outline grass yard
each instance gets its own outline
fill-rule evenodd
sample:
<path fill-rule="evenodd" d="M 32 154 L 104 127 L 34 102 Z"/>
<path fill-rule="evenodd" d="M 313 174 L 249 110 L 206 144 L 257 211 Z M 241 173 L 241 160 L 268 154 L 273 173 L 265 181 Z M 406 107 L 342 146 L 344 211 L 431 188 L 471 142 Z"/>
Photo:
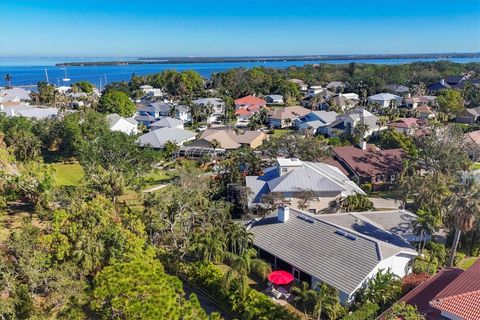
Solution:
<path fill-rule="evenodd" d="M 84 172 L 82 166 L 77 163 L 70 164 L 64 163 L 54 163 L 50 165 L 55 169 L 54 175 L 55 181 L 58 186 L 78 186 L 81 182 L 84 176 Z"/>
<path fill-rule="evenodd" d="M 159 169 L 155 169 L 149 174 L 145 177 L 146 183 L 147 184 L 146 188 L 152 187 L 158 185 L 168 183 L 171 179 L 172 178 L 171 173 L 167 170 Z"/>
<path fill-rule="evenodd" d="M 293 132 L 293 130 L 285 129 L 274 129 L 273 132 L 274 133 L 270 136 L 273 137 L 277 138 L 281 137 L 286 134 Z"/>
<path fill-rule="evenodd" d="M 459 267 L 465 270 L 472 266 L 474 263 L 478 258 L 479 257 L 469 257 L 464 259 L 460 262 Z"/>

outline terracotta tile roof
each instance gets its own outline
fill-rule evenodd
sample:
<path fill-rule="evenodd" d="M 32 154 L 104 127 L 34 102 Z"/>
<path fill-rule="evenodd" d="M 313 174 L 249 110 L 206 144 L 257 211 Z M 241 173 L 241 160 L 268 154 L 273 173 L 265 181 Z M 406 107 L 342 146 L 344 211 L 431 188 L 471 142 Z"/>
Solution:
<path fill-rule="evenodd" d="M 434 113 L 431 107 L 425 105 L 421 105 L 423 106 L 420 106 L 414 109 L 415 110 L 421 113 Z"/>
<path fill-rule="evenodd" d="M 240 98 L 235 100 L 235 105 L 253 106 L 257 106 L 259 107 L 264 106 L 266 105 L 266 101 L 262 99 L 250 95 L 242 98 Z"/>
<path fill-rule="evenodd" d="M 405 151 L 401 149 L 395 149 L 381 150 L 372 144 L 368 144 L 366 149 L 364 150 L 354 146 L 345 146 L 332 148 L 333 152 L 340 158 L 340 162 L 344 161 L 359 177 L 373 177 L 395 173 L 399 172 L 401 170 L 402 162 L 402 158 L 405 154 Z"/>
<path fill-rule="evenodd" d="M 239 148 L 242 144 L 246 144 L 250 145 L 250 144 L 259 137 L 262 141 L 267 139 L 268 135 L 261 131 L 256 131 L 246 130 L 243 132 L 236 133 L 234 130 L 228 129 L 206 129 L 202 134 L 199 139 L 205 140 L 209 142 L 216 140 L 220 143 L 220 147 L 226 149 L 235 149 Z"/>
<path fill-rule="evenodd" d="M 388 124 L 388 126 L 392 127 L 401 128 L 411 128 L 415 126 L 420 126 L 422 123 L 422 121 L 416 118 L 410 117 L 412 118 L 406 118 L 400 119 Z"/>
<path fill-rule="evenodd" d="M 430 305 L 439 310 L 444 311 L 461 319 L 470 320 L 478 320 L 480 316 L 480 259 L 478 259 L 470 268 L 466 270 L 434 297 L 430 304 Z"/>
<path fill-rule="evenodd" d="M 272 119 L 279 119 L 281 120 L 297 118 L 302 117 L 312 112 L 310 110 L 300 106 L 291 106 L 289 107 L 279 108 L 271 110 L 269 113 L 268 117 Z"/>
<path fill-rule="evenodd" d="M 436 320 L 440 315 L 440 311 L 432 307 L 429 303 L 438 293 L 460 275 L 464 271 L 461 269 L 453 268 L 451 269 L 444 269 L 440 271 L 435 275 L 420 284 L 404 296 L 399 300 L 411 305 L 416 306 L 419 312 L 426 317 L 426 320 Z M 388 310 L 380 317 L 380 319 L 384 319 L 383 315 L 388 312 Z"/>

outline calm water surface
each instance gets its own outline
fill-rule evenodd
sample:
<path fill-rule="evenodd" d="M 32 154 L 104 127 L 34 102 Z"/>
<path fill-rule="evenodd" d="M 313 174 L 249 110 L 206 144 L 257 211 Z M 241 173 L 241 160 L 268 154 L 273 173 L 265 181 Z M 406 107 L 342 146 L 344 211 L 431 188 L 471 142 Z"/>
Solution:
<path fill-rule="evenodd" d="M 135 58 L 104 57 L 102 58 L 64 57 L 54 58 L 0 58 L 0 73 L 2 80 L 5 74 L 12 75 L 12 85 L 32 85 L 40 81 L 46 81 L 47 73 L 50 82 L 56 85 L 64 85 L 83 80 L 90 81 L 98 87 L 108 82 L 129 80 L 134 72 L 137 75 L 146 75 L 160 72 L 164 70 L 173 69 L 180 71 L 187 70 L 194 70 L 207 79 L 213 73 L 219 72 L 238 67 L 251 68 L 257 66 L 262 66 L 276 68 L 285 68 L 291 66 L 302 66 L 308 64 L 322 63 L 337 64 L 347 64 L 351 62 L 378 64 L 396 64 L 409 63 L 417 61 L 436 61 L 440 59 L 386 59 L 364 60 L 334 60 L 312 61 L 286 61 L 264 62 L 237 62 L 166 64 L 155 64 L 112 66 L 77 66 L 67 67 L 66 71 L 67 77 L 65 77 L 65 69 L 55 66 L 55 63 L 85 61 L 111 61 L 134 60 Z M 480 62 L 480 58 L 453 58 L 449 61 L 461 63 Z M 71 81 L 62 81 L 68 77 Z"/>

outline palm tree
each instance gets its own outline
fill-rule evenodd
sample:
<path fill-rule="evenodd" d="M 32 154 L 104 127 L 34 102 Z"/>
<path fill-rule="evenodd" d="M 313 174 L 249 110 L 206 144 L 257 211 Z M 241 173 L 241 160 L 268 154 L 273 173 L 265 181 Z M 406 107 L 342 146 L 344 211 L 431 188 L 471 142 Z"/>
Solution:
<path fill-rule="evenodd" d="M 214 153 L 216 149 L 220 147 L 221 147 L 221 143 L 216 139 L 212 139 L 214 140 L 210 141 L 210 144 L 214 151 Z"/>
<path fill-rule="evenodd" d="M 396 300 L 401 292 L 401 283 L 397 276 L 389 270 L 385 272 L 381 269 L 374 277 L 369 280 L 367 286 L 362 291 L 362 300 L 378 304 L 383 308 L 387 307 Z"/>
<path fill-rule="evenodd" d="M 430 255 L 429 260 L 427 266 L 427 273 L 430 273 L 430 268 L 432 264 L 436 259 L 440 265 L 444 263 L 446 253 L 445 252 L 445 247 L 441 244 L 433 242 L 430 242 L 429 246 L 430 248 Z"/>
<path fill-rule="evenodd" d="M 226 249 L 226 241 L 224 233 L 219 230 L 211 230 L 207 232 L 198 233 L 194 236 L 195 240 L 193 246 L 192 244 L 191 250 L 197 254 L 202 260 L 218 262 L 222 260 Z"/>
<path fill-rule="evenodd" d="M 10 74 L 6 74 L 4 77 L 4 81 L 5 80 L 7 84 L 7 88 L 11 88 L 11 84 L 12 76 Z"/>
<path fill-rule="evenodd" d="M 294 286 L 291 290 L 294 296 L 293 301 L 297 307 L 301 308 L 304 313 L 305 319 L 307 319 L 307 309 L 308 309 L 312 299 L 313 294 L 312 290 L 307 282 L 303 281 L 299 286 Z"/>
<path fill-rule="evenodd" d="M 353 131 L 353 134 L 354 138 L 360 142 L 361 141 L 364 139 L 366 134 L 370 128 L 368 125 L 362 122 L 359 122 L 355 127 Z"/>
<path fill-rule="evenodd" d="M 241 255 L 236 255 L 231 253 L 227 254 L 227 259 L 230 263 L 230 268 L 225 277 L 225 284 L 226 288 L 230 288 L 231 284 L 235 282 L 238 286 L 239 293 L 243 298 L 247 290 L 248 284 L 248 276 L 253 272 L 265 279 L 271 271 L 271 266 L 263 260 L 256 258 L 257 254 L 256 249 L 250 248 L 245 250 Z"/>
<path fill-rule="evenodd" d="M 319 320 L 321 319 L 322 313 L 326 315 L 328 319 L 336 319 L 339 308 L 339 298 L 337 290 L 329 286 L 325 283 L 323 283 L 319 286 L 317 286 L 317 290 L 313 290 L 314 294 L 312 295 L 313 309 L 313 315 Z"/>
<path fill-rule="evenodd" d="M 480 217 L 480 188 L 475 178 L 470 176 L 456 184 L 451 188 L 452 194 L 447 201 L 447 205 L 450 209 L 455 223 L 455 233 L 447 266 L 452 267 L 453 265 L 461 234 L 462 231 L 467 231 L 472 229 L 476 218 Z"/>
<path fill-rule="evenodd" d="M 421 253 L 425 248 L 428 237 L 432 235 L 437 229 L 437 219 L 429 210 L 419 209 L 417 212 L 418 217 L 413 223 L 414 232 L 418 235 L 420 235 L 418 249 Z"/>
<path fill-rule="evenodd" d="M 323 93 L 319 93 L 315 95 L 310 99 L 309 105 L 312 111 L 316 109 L 318 106 L 324 102 L 324 98 L 322 94 Z"/>
<path fill-rule="evenodd" d="M 232 222 L 227 228 L 227 241 L 228 247 L 232 253 L 236 254 L 241 255 L 253 244 L 253 234 L 247 231 L 248 230 L 238 223 Z"/>

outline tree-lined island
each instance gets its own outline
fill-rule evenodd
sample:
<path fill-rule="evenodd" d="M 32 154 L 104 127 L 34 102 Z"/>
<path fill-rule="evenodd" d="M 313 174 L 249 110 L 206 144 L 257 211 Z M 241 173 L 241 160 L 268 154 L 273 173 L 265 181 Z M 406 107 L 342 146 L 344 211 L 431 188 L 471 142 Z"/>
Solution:
<path fill-rule="evenodd" d="M 146 64 L 172 64 L 195 63 L 222 63 L 245 62 L 270 62 L 293 61 L 319 61 L 342 60 L 368 60 L 413 59 L 440 59 L 463 58 L 480 58 L 480 52 L 474 52 L 472 53 L 448 53 L 390 54 L 363 54 L 341 55 L 305 55 L 283 56 L 250 56 L 228 57 L 140 57 L 134 60 L 101 61 L 75 62 L 67 62 L 55 64 L 57 66 L 94 66 L 117 65 Z"/>

